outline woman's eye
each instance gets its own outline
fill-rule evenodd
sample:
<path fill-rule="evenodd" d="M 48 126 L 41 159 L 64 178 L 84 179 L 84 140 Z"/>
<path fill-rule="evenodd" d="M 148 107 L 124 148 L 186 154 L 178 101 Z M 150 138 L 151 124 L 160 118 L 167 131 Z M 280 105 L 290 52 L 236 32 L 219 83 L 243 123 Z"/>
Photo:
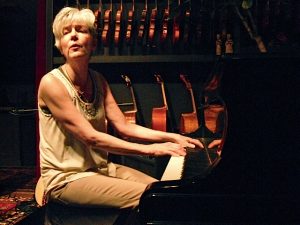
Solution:
<path fill-rule="evenodd" d="M 72 32 L 73 28 L 75 31 L 75 32 L 80 33 L 88 33 L 89 31 L 89 29 L 87 27 L 83 26 L 76 26 L 74 27 L 67 27 L 63 29 L 63 35 L 66 35 Z"/>
<path fill-rule="evenodd" d="M 63 31 L 63 35 L 65 35 L 71 32 L 70 31 L 69 29 L 64 29 Z"/>
<path fill-rule="evenodd" d="M 78 32 L 84 33 L 88 33 L 88 29 L 83 27 L 79 29 Z"/>

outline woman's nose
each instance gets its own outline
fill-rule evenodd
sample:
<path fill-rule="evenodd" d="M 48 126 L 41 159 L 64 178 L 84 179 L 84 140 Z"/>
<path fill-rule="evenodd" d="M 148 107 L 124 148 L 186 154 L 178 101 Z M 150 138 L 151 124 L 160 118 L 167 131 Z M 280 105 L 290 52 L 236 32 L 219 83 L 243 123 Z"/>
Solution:
<path fill-rule="evenodd" d="M 73 28 L 71 31 L 71 37 L 72 39 L 77 38 L 77 33 L 76 29 Z"/>

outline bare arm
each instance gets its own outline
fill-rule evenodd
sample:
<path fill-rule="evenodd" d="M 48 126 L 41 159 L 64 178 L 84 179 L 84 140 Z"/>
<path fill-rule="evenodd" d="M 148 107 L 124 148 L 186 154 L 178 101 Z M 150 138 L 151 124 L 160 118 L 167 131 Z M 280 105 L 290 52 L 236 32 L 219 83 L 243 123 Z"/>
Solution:
<path fill-rule="evenodd" d="M 114 98 L 108 85 L 106 84 L 106 91 L 105 105 L 106 113 L 107 117 L 112 125 L 121 136 L 126 137 L 138 139 L 145 141 L 156 142 L 168 142 L 177 143 L 184 147 L 188 147 L 193 148 L 196 146 L 203 148 L 203 144 L 198 140 L 187 137 L 179 134 L 159 131 L 151 129 L 135 124 L 128 122 L 118 106 Z"/>
<path fill-rule="evenodd" d="M 97 131 L 91 125 L 80 113 L 75 107 L 66 89 L 58 79 L 52 76 L 45 76 L 41 81 L 38 96 L 40 107 L 48 107 L 54 117 L 64 128 L 70 132 L 77 138 L 84 143 L 89 146 L 110 152 L 120 154 L 130 154 L 153 155 L 185 155 L 185 148 L 181 145 L 173 143 L 167 143 L 146 145 L 128 142 L 105 133 Z M 116 124 L 117 122 L 126 123 L 125 119 L 121 111 L 116 109 L 113 111 L 108 113 L 110 118 L 114 119 Z M 108 105 L 109 109 L 106 110 L 114 109 L 112 105 Z M 121 117 L 116 120 L 117 116 Z M 109 100 L 108 97 L 105 102 Z"/>

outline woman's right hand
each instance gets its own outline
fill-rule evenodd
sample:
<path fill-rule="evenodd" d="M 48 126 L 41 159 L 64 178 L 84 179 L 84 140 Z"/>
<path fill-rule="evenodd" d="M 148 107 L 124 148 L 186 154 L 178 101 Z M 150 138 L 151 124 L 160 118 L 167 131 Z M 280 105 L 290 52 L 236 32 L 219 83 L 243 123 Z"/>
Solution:
<path fill-rule="evenodd" d="M 175 143 L 169 142 L 166 142 L 162 143 L 156 143 L 148 145 L 150 154 L 152 156 L 162 156 L 166 155 L 177 156 L 185 156 L 186 154 L 186 150 L 182 145 Z"/>

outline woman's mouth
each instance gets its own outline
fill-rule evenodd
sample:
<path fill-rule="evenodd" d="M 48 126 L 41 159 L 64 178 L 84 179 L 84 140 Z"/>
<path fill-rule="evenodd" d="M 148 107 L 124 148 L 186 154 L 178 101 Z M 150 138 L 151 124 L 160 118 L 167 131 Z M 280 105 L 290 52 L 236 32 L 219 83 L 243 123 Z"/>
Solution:
<path fill-rule="evenodd" d="M 70 49 L 75 50 L 76 50 L 82 47 L 83 46 L 76 44 L 72 44 L 74 45 L 71 45 Z"/>

